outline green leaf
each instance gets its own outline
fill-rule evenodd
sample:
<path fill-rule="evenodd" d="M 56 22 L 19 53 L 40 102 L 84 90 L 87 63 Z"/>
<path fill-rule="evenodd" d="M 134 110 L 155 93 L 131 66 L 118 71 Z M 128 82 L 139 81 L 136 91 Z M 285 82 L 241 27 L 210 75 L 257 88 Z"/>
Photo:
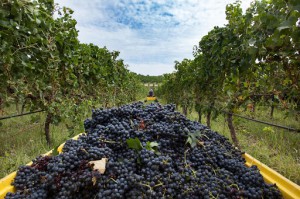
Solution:
<path fill-rule="evenodd" d="M 23 66 L 27 66 L 27 63 L 22 60 L 21 63 Z"/>
<path fill-rule="evenodd" d="M 292 27 L 289 25 L 282 25 L 278 27 L 278 30 L 281 30 L 279 31 L 290 28 Z"/>
<path fill-rule="evenodd" d="M 288 20 L 283 21 L 277 29 L 280 31 L 286 29 L 292 28 L 293 27 L 295 23 L 297 18 L 295 17 L 289 17 Z"/>
<path fill-rule="evenodd" d="M 254 38 L 252 38 L 248 41 L 249 45 L 253 46 L 251 45 L 253 45 L 257 42 L 256 41 Z"/>
<path fill-rule="evenodd" d="M 151 148 L 156 147 L 158 147 L 160 145 L 156 142 L 150 142 L 149 144 Z"/>
<path fill-rule="evenodd" d="M 190 133 L 187 140 L 187 144 L 188 142 L 193 149 L 197 144 L 198 140 L 195 135 L 194 136 L 191 132 L 191 135 Z"/>
<path fill-rule="evenodd" d="M 150 151 L 154 151 L 156 153 L 154 154 L 160 155 L 160 151 L 159 153 L 158 148 L 159 144 L 156 142 L 149 142 L 149 140 L 146 144 L 145 148 Z"/>
<path fill-rule="evenodd" d="M 153 151 L 154 149 L 154 147 L 158 147 L 160 145 L 156 142 L 149 142 L 149 141 L 146 143 L 146 147 L 144 147 L 148 150 Z"/>
<path fill-rule="evenodd" d="M 189 133 L 188 136 L 186 143 L 189 143 L 192 148 L 193 148 L 199 143 L 199 139 L 197 139 L 203 135 L 201 132 L 202 131 L 197 131 L 194 133 Z"/>
<path fill-rule="evenodd" d="M 36 23 L 39 25 L 41 22 L 41 20 L 37 19 L 36 18 Z"/>
<path fill-rule="evenodd" d="M 141 148 L 143 148 L 141 143 L 139 139 L 137 138 L 130 138 L 126 140 L 127 144 L 129 148 L 134 149 L 139 151 L 143 149 Z"/>
<path fill-rule="evenodd" d="M 188 144 L 192 145 L 192 141 L 193 142 L 191 137 L 189 136 L 186 143 L 190 143 Z"/>
<path fill-rule="evenodd" d="M 9 157 L 10 156 L 10 152 L 9 154 L 6 150 L 4 154 L 5 157 Z"/>

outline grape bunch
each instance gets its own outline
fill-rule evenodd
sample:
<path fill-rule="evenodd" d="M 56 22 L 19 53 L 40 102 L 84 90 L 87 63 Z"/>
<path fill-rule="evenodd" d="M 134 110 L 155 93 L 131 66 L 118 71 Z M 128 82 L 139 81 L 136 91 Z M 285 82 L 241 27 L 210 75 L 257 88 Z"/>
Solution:
<path fill-rule="evenodd" d="M 20 166 L 13 184 L 16 188 L 16 192 L 7 194 L 5 199 L 33 198 L 61 199 L 78 198 L 96 198 L 117 199 L 127 198 L 138 199 L 185 198 L 189 199 L 204 198 L 218 198 L 222 199 L 229 198 L 283 198 L 275 185 L 265 183 L 256 166 L 247 168 L 241 152 L 233 147 L 227 138 L 197 122 L 189 120 L 179 112 L 175 111 L 175 105 L 169 104 L 164 106 L 157 103 L 146 105 L 141 102 L 137 102 L 117 108 L 93 110 L 92 117 L 84 122 L 86 134 L 81 135 L 77 140 L 68 140 L 63 147 L 63 153 L 56 156 L 37 157 L 31 166 Z M 102 175 L 88 162 L 101 159 L 108 158 L 105 171 Z"/>

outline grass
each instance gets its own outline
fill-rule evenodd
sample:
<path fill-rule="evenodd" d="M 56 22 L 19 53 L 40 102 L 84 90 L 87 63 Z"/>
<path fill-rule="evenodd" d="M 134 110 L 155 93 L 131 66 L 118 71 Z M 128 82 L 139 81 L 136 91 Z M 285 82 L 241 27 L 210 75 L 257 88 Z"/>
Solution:
<path fill-rule="evenodd" d="M 0 174 L 0 178 L 1 178 L 14 171 L 21 165 L 26 164 L 36 157 L 37 155 L 45 153 L 61 143 L 63 143 L 68 137 L 69 133 L 64 124 L 61 124 L 57 126 L 51 125 L 52 146 L 47 146 L 44 134 L 44 130 L 45 113 L 36 113 L 38 114 L 28 115 L 24 116 L 1 121 L 0 132 Z"/>
<path fill-rule="evenodd" d="M 300 183 L 300 133 L 293 132 L 259 123 L 250 121 L 240 118 L 234 117 L 234 124 L 242 150 L 249 154 L 278 172 L 287 178 L 299 185 Z M 275 111 L 273 119 L 269 119 L 269 111 L 265 107 L 261 107 L 254 113 L 240 111 L 239 115 L 244 115 L 252 116 L 257 119 L 295 128 L 300 129 L 300 122 L 295 120 L 293 116 L 285 117 L 284 112 L 279 111 Z M 217 118 L 211 121 L 211 129 L 227 137 L 231 140 L 230 133 L 224 118 L 224 115 L 219 115 Z M 187 116 L 194 121 L 198 119 L 196 112 L 192 112 Z"/>

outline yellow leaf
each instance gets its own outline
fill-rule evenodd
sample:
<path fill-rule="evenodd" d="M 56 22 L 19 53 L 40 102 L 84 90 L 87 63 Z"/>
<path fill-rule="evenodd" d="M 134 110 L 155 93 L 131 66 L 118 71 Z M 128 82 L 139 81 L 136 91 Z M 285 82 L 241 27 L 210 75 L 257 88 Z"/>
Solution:
<path fill-rule="evenodd" d="M 97 179 L 95 176 L 92 178 L 93 186 L 95 186 L 96 185 Z"/>
<path fill-rule="evenodd" d="M 198 146 L 204 146 L 204 142 L 202 141 L 198 141 L 197 145 L 198 143 Z"/>

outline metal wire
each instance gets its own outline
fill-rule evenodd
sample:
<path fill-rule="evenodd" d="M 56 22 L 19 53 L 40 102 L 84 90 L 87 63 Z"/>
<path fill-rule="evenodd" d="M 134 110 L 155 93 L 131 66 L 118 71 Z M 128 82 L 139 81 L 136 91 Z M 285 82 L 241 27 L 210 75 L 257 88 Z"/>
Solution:
<path fill-rule="evenodd" d="M 37 113 L 46 111 L 44 110 L 36 110 L 38 111 L 29 112 L 21 114 L 17 114 L 3 117 L 0 117 L 0 120 L 11 119 L 9 118 L 19 117 L 23 116 Z"/>

